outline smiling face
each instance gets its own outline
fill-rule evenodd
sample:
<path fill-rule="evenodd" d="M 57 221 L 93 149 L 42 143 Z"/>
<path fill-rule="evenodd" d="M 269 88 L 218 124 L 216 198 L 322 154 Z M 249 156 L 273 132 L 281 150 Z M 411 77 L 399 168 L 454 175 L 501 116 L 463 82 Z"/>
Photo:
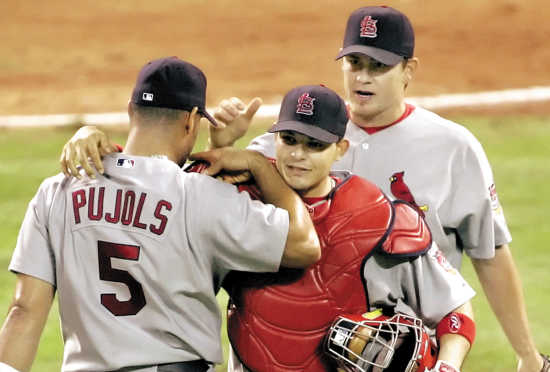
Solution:
<path fill-rule="evenodd" d="M 353 122 L 360 126 L 382 126 L 390 124 L 401 116 L 405 109 L 404 99 L 406 86 L 412 78 L 418 62 L 415 57 L 393 66 L 385 65 L 368 56 L 359 53 L 347 55 L 343 58 L 342 67 L 346 98 L 349 103 L 350 117 Z"/>
<path fill-rule="evenodd" d="M 332 164 L 343 156 L 349 145 L 348 140 L 342 140 L 336 143 L 327 143 L 319 141 L 311 137 L 292 131 L 282 131 L 277 133 L 276 142 L 276 164 L 279 172 L 287 184 L 303 197 L 321 197 L 327 195 L 330 191 L 332 186 L 329 175 Z"/>

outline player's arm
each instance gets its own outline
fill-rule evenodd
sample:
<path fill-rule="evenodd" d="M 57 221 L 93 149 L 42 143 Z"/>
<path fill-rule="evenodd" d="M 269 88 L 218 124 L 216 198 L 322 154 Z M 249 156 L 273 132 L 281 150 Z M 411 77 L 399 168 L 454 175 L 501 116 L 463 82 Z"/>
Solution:
<path fill-rule="evenodd" d="M 413 306 L 431 327 L 435 327 L 439 350 L 437 364 L 431 371 L 436 372 L 448 371 L 458 372 L 475 340 L 476 328 L 472 306 L 470 300 L 476 294 L 460 274 L 446 259 L 434 242 L 429 251 L 422 255 L 414 268 L 417 273 L 422 273 L 423 282 L 419 280 L 419 287 L 414 290 L 417 296 Z"/>
<path fill-rule="evenodd" d="M 209 126 L 209 132 L 208 149 L 212 149 L 231 146 L 240 138 L 244 136 L 250 125 L 253 117 L 263 102 L 259 97 L 252 99 L 246 106 L 238 97 L 233 97 L 228 99 L 222 100 L 218 107 L 214 111 L 213 115 L 217 121 L 225 125 L 217 127 Z"/>
<path fill-rule="evenodd" d="M 223 170 L 230 171 L 238 171 L 249 170 L 254 178 L 263 196 L 263 201 L 288 211 L 289 215 L 289 230 L 281 264 L 288 267 L 306 267 L 320 259 L 320 248 L 319 241 L 309 214 L 301 199 L 284 181 L 270 160 L 265 157 L 260 153 L 249 150 L 239 150 L 228 147 L 194 154 L 189 157 L 194 160 L 203 160 L 209 162 L 210 166 L 205 173 L 214 176 Z"/>
<path fill-rule="evenodd" d="M 397 201 L 393 203 L 395 212 L 394 227 L 381 248 L 396 261 L 417 256 L 415 260 L 409 261 L 396 265 L 396 269 L 401 271 L 398 277 L 402 278 L 401 289 L 404 302 L 430 327 L 435 327 L 439 346 L 438 361 L 432 372 L 449 371 L 458 371 L 473 343 L 475 335 L 475 326 L 472 307 L 469 301 L 475 294 L 473 290 L 465 281 L 460 274 L 446 259 L 432 240 L 430 231 L 427 227 L 424 219 L 419 216 L 418 212 L 405 203 Z M 414 239 L 401 237 L 400 231 L 414 231 Z"/>
<path fill-rule="evenodd" d="M 445 316 L 439 323 L 436 329 L 436 336 L 439 346 L 438 361 L 436 365 L 432 370 L 434 372 L 447 371 L 452 372 L 459 371 L 473 343 L 475 336 L 475 326 L 473 310 L 470 302 L 468 301 Z"/>
<path fill-rule="evenodd" d="M 91 164 L 93 164 L 99 173 L 103 173 L 104 169 L 101 159 L 103 156 L 120 150 L 115 143 L 110 140 L 107 135 L 95 126 L 82 126 L 64 146 L 59 160 L 62 172 L 68 176 L 73 176 L 80 179 L 82 177 L 77 168 L 80 165 L 85 171 L 88 176 L 94 178 L 95 176 L 95 171 Z"/>
<path fill-rule="evenodd" d="M 507 243 L 512 240 L 495 190 L 494 179 L 488 159 L 480 143 L 470 135 L 470 144 L 465 150 L 461 163 L 463 168 L 457 169 L 453 164 L 453 168 L 464 175 L 457 179 L 458 184 L 453 186 L 450 201 L 462 200 L 461 208 L 451 208 L 453 214 L 449 220 L 461 221 L 458 232 L 467 253 L 471 259 L 477 275 L 490 305 L 518 359 L 517 372 L 537 372 L 541 370 L 543 362 L 530 331 L 521 281 Z"/>
<path fill-rule="evenodd" d="M 0 331 L 0 362 L 8 365 L 22 372 L 29 371 L 36 354 L 41 334 L 45 325 L 54 297 L 55 289 L 50 283 L 25 274 L 17 274 L 14 297 L 3 325 Z"/>
<path fill-rule="evenodd" d="M 473 265 L 490 305 L 507 337 L 518 356 L 518 372 L 540 371 L 543 365 L 543 360 L 537 350 L 530 332 L 521 282 L 518 272 L 508 245 L 505 244 L 496 248 L 494 257 L 490 259 L 472 259 Z"/>

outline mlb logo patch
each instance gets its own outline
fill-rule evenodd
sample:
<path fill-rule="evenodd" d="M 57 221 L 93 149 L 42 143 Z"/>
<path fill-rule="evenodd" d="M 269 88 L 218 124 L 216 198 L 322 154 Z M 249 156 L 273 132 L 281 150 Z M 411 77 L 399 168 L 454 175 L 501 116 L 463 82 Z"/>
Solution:
<path fill-rule="evenodd" d="M 142 98 L 145 101 L 153 101 L 154 95 L 151 93 L 143 93 Z"/>
<path fill-rule="evenodd" d="M 118 167 L 127 168 L 133 168 L 135 164 L 133 159 L 119 158 L 118 160 L 117 158 L 117 162 L 116 166 Z"/>

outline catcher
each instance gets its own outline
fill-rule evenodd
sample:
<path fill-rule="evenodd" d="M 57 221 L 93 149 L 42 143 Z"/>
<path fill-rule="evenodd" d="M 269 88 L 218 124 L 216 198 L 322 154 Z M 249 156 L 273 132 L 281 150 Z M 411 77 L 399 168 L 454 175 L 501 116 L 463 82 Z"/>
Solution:
<path fill-rule="evenodd" d="M 293 89 L 285 95 L 277 122 L 269 131 L 277 133 L 275 165 L 285 181 L 299 194 L 308 207 L 321 242 L 322 259 L 306 270 L 284 269 L 273 275 L 232 272 L 223 283 L 231 297 L 228 315 L 228 333 L 232 348 L 229 363 L 229 371 L 336 371 L 338 367 L 362 370 L 391 370 L 395 365 L 394 356 L 399 355 L 412 370 L 458 371 L 474 340 L 475 328 L 470 300 L 476 293 L 446 260 L 432 241 L 430 231 L 415 208 L 402 201 L 392 202 L 372 183 L 344 171 L 330 172 L 331 165 L 344 155 L 350 143 L 343 138 L 348 119 L 344 101 L 327 87 L 311 85 Z M 434 333 L 438 354 L 421 342 L 429 336 L 413 337 L 412 350 L 424 345 L 424 354 L 397 352 L 399 336 L 395 342 L 365 343 L 364 348 L 356 341 L 351 344 L 342 341 L 342 313 L 356 316 L 380 308 L 386 325 L 397 314 L 400 319 L 409 319 L 417 328 L 412 329 L 403 323 L 396 327 L 406 334 L 416 334 L 419 319 Z M 73 159 L 70 154 L 98 154 L 105 151 L 106 137 L 94 128 L 83 128 L 66 147 L 62 161 L 68 173 L 79 162 L 92 171 L 85 157 Z M 192 155 L 192 159 L 213 163 L 220 152 L 216 150 Z M 394 351 L 375 351 L 370 344 L 391 345 Z M 252 184 L 240 186 L 261 198 Z M 426 355 L 427 366 L 418 362 L 418 355 Z M 218 174 L 220 170 L 209 168 L 204 171 L 212 175 Z M 234 122 L 228 128 L 236 127 Z"/>
<path fill-rule="evenodd" d="M 346 171 L 330 171 L 332 164 L 344 155 L 350 143 L 343 138 L 348 120 L 344 101 L 335 93 L 324 86 L 302 86 L 289 91 L 283 99 L 278 120 L 269 131 L 276 133 L 276 166 L 283 178 L 302 198 L 308 207 L 321 243 L 323 258 L 306 270 L 282 270 L 274 274 L 231 273 L 224 284 L 231 298 L 228 315 L 228 333 L 233 351 L 229 361 L 229 371 L 334 371 L 339 367 L 368 371 L 373 370 L 404 371 L 403 365 L 409 365 L 409 370 L 458 371 L 475 338 L 475 325 L 469 300 L 476 294 L 456 270 L 448 263 L 432 240 L 429 229 L 416 209 L 402 201 L 392 202 L 373 184 Z M 358 320 L 357 316 L 375 309 L 380 309 L 385 326 L 391 325 L 389 319 L 405 319 L 405 313 L 416 328 L 403 324 L 396 327 L 404 334 L 425 334 L 424 341 L 429 339 L 421 323 L 434 331 L 438 346 L 438 356 L 424 357 L 425 365 L 419 363 L 418 354 L 406 351 L 421 347 L 422 337 L 406 337 L 412 342 L 397 342 L 401 337 L 386 338 L 371 337 L 382 342 L 365 342 L 362 349 L 359 337 L 350 337 L 347 350 L 335 348 L 338 331 L 342 334 L 343 319 Z M 388 352 L 370 345 L 387 345 L 394 351 Z M 209 161 L 209 155 L 198 153 L 193 158 Z M 236 123 L 224 122 L 233 129 Z M 340 314 L 357 314 L 345 318 Z"/>

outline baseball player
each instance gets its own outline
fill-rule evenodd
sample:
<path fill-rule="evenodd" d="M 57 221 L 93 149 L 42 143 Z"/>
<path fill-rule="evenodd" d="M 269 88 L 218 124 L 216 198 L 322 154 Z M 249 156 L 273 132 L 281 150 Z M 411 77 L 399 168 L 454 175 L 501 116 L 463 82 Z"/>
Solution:
<path fill-rule="evenodd" d="M 345 96 L 349 104 L 350 121 L 345 136 L 350 142 L 350 150 L 334 165 L 334 169 L 347 169 L 374 182 L 388 197 L 408 200 L 422 213 L 431 229 L 435 241 L 454 266 L 460 268 L 464 251 L 470 257 L 488 300 L 518 358 L 518 372 L 535 372 L 550 368 L 550 363 L 539 354 L 529 329 L 520 279 L 508 245 L 511 238 L 498 197 L 490 165 L 481 145 L 468 130 L 433 113 L 405 102 L 406 88 L 413 78 L 419 62 L 414 53 L 414 33 L 411 23 L 404 14 L 390 7 L 362 7 L 353 12 L 348 19 L 342 48 L 337 57 L 342 60 Z M 247 105 L 237 98 L 222 101 L 214 116 L 228 124 L 226 128 L 211 128 L 210 143 L 211 148 L 231 145 L 245 131 L 262 100 L 256 98 Z M 275 151 L 275 135 L 267 134 L 254 140 L 249 147 L 272 157 Z M 81 163 L 88 173 L 94 173 L 84 153 L 75 163 Z M 73 160 L 63 160 L 65 169 L 74 169 Z M 99 153 L 94 153 L 93 146 L 90 155 L 99 164 Z M 75 142 L 68 147 L 67 154 L 72 153 Z M 88 140 L 98 142 L 93 134 Z M 81 143 L 87 144 L 87 139 L 80 139 Z"/>
<path fill-rule="evenodd" d="M 345 92 L 350 118 L 345 137 L 350 143 L 350 149 L 342 159 L 334 164 L 334 169 L 346 169 L 375 183 L 388 197 L 408 201 L 423 215 L 432 232 L 434 240 L 454 267 L 460 268 L 463 252 L 470 257 L 488 300 L 518 358 L 517 372 L 550 371 L 550 362 L 539 354 L 529 329 L 520 279 L 508 245 L 512 239 L 497 194 L 491 167 L 480 143 L 467 129 L 424 109 L 405 102 L 405 92 L 418 66 L 418 58 L 414 56 L 414 32 L 408 17 L 393 8 L 373 6 L 360 8 L 351 13 L 346 26 L 342 48 L 336 57 L 341 61 Z M 227 128 L 211 128 L 210 147 L 231 145 L 243 132 L 261 103 L 257 97 L 246 106 L 238 97 L 222 101 L 214 116 L 228 124 Z M 267 134 L 253 140 L 249 147 L 271 157 L 275 155 L 275 134 Z"/>
<path fill-rule="evenodd" d="M 268 131 L 275 135 L 275 163 L 284 180 L 300 195 L 308 207 L 321 242 L 322 258 L 306 270 L 281 270 L 275 274 L 230 273 L 224 286 L 232 298 L 228 316 L 228 334 L 234 353 L 230 356 L 229 371 L 335 371 L 335 366 L 323 352 L 322 343 L 329 326 L 338 315 L 344 313 L 360 314 L 378 308 L 389 314 L 398 313 L 416 315 L 431 329 L 436 330 L 439 343 L 439 357 L 432 371 L 458 371 L 473 341 L 475 328 L 469 301 L 475 293 L 457 271 L 446 260 L 432 240 L 430 232 L 418 211 L 411 205 L 401 201 L 392 203 L 375 185 L 346 171 L 330 171 L 332 164 L 343 157 L 350 143 L 343 138 L 348 120 L 345 103 L 336 93 L 323 86 L 302 86 L 292 90 L 284 97 L 277 123 Z M 204 154 L 194 154 L 194 159 L 210 160 Z"/>
<path fill-rule="evenodd" d="M 360 314 L 379 308 L 386 314 L 403 313 L 419 317 L 436 335 L 439 345 L 438 359 L 433 371 L 458 371 L 474 339 L 475 325 L 469 300 L 474 296 L 474 291 L 445 259 L 432 239 L 424 220 L 413 206 L 404 202 L 392 202 L 373 184 L 346 171 L 335 171 L 329 174 L 332 164 L 344 157 L 350 142 L 343 138 L 348 120 L 345 103 L 334 91 L 322 86 L 301 86 L 290 91 L 284 98 L 278 121 L 269 132 L 276 133 L 276 166 L 283 179 L 301 196 L 311 214 L 322 248 L 322 259 L 306 270 L 281 270 L 274 274 L 255 274 L 232 271 L 223 283 L 232 300 L 228 315 L 228 333 L 234 353 L 230 354 L 229 371 L 336 371 L 336 366 L 323 351 L 323 340 L 333 320 L 342 313 Z M 103 138 L 102 143 L 109 143 L 96 128 L 81 129 L 72 155 L 84 153 L 83 149 L 97 146 L 96 139 Z M 213 163 L 216 152 L 194 153 L 191 158 Z M 263 199 L 255 187 L 246 184 L 239 187 Z M 219 169 L 211 166 L 206 170 L 211 174 L 217 174 Z M 66 158 L 64 164 L 74 163 L 74 159 Z"/>
<path fill-rule="evenodd" d="M 307 211 L 299 197 L 287 186 L 267 159 L 253 151 L 216 150 L 211 156 L 212 166 L 232 170 L 247 170 L 253 175 L 269 204 L 253 201 L 234 187 L 201 174 L 186 174 L 178 166 L 185 161 L 195 142 L 201 116 L 217 124 L 205 109 L 206 78 L 198 68 L 175 57 L 157 59 L 145 65 L 138 76 L 128 109 L 131 127 L 124 153 L 105 156 L 104 165 L 105 174 L 93 179 L 80 180 L 59 175 L 46 179 L 29 205 L 9 268 L 17 274 L 15 296 L 0 334 L 0 371 L 29 371 L 54 295 L 57 290 L 64 343 L 63 371 L 124 371 L 161 372 L 205 371 L 222 360 L 219 330 L 221 319 L 215 295 L 229 270 L 275 271 L 282 265 L 300 268 L 315 262 L 320 256 L 319 243 Z"/>

